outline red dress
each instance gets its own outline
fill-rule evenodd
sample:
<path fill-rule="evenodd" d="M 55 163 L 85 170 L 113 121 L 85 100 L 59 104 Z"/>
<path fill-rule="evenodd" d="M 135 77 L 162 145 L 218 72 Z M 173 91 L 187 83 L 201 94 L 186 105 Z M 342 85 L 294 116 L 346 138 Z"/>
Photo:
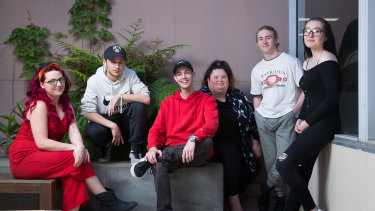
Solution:
<path fill-rule="evenodd" d="M 69 210 L 78 206 L 81 205 L 81 207 L 88 203 L 89 199 L 85 184 L 84 179 L 95 175 L 91 163 L 82 163 L 79 167 L 75 168 L 73 167 L 74 161 L 73 151 L 58 151 L 54 152 L 50 151 L 42 151 L 37 148 L 32 132 L 29 121 L 24 121 L 21 126 L 19 131 L 10 148 L 9 155 L 10 168 L 14 177 L 21 179 L 44 179 L 57 178 L 62 183 L 63 193 L 63 210 Z M 48 138 L 53 140 L 60 141 L 63 136 L 68 130 L 69 126 L 66 116 L 58 123 L 55 123 L 49 116 L 48 121 Z"/>

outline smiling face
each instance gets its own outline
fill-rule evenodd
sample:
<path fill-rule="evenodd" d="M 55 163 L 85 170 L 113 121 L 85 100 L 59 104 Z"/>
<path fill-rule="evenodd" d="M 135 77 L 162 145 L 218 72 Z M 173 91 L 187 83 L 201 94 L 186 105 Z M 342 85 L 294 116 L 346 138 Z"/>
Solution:
<path fill-rule="evenodd" d="M 125 67 L 125 60 L 124 58 L 120 56 L 116 56 L 111 59 L 103 60 L 103 63 L 106 68 L 106 75 L 109 79 L 113 81 L 117 81 L 123 72 L 123 71 Z"/>
<path fill-rule="evenodd" d="M 265 29 L 261 29 L 257 34 L 257 45 L 262 52 L 264 54 L 271 55 L 277 52 L 277 50 L 278 38 L 275 38 L 273 32 L 269 30 Z"/>
<path fill-rule="evenodd" d="M 308 21 L 305 26 L 305 30 L 312 30 L 310 31 L 316 30 L 318 31 L 323 30 L 319 33 L 314 33 L 310 32 L 308 36 L 305 36 L 304 34 L 304 42 L 306 46 L 307 47 L 313 50 L 323 50 L 324 43 L 327 39 L 325 32 L 324 33 L 324 26 L 322 22 L 317 20 L 310 20 L 312 21 Z"/>
<path fill-rule="evenodd" d="M 49 97 L 52 98 L 60 97 L 63 93 L 65 89 L 65 82 L 61 83 L 59 79 L 63 77 L 62 73 L 61 72 L 57 70 L 52 70 L 54 71 L 50 71 L 44 74 L 44 77 L 46 82 L 40 82 L 40 86 L 44 89 Z M 58 80 L 56 84 L 57 85 L 52 85 L 46 81 L 51 81 L 53 80 Z"/>
<path fill-rule="evenodd" d="M 188 90 L 193 89 L 193 77 L 195 76 L 195 72 L 194 72 L 188 68 L 183 66 L 177 68 L 175 72 L 174 78 L 175 80 L 181 88 L 181 90 L 185 89 Z"/>
<path fill-rule="evenodd" d="M 208 86 L 210 90 L 214 95 L 225 94 L 226 94 L 227 91 L 229 86 L 229 81 L 228 76 L 224 70 L 225 69 L 214 69 L 211 74 L 209 78 L 207 80 Z"/>

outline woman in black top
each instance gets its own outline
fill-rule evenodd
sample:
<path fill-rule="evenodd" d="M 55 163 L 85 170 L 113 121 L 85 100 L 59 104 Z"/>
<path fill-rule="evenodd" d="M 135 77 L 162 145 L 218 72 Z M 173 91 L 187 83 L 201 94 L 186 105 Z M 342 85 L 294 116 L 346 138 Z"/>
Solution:
<path fill-rule="evenodd" d="M 313 168 L 315 162 L 321 149 L 334 138 L 334 134 L 338 132 L 340 127 L 339 106 L 340 86 L 341 82 L 340 77 L 340 71 L 336 56 L 335 40 L 329 23 L 325 20 L 321 18 L 311 18 L 305 25 L 303 32 L 304 37 L 305 55 L 307 58 L 303 64 L 304 74 L 299 83 L 305 95 L 304 102 L 298 119 L 296 123 L 295 130 L 299 135 L 291 145 L 278 159 L 276 166 L 281 176 L 291 189 L 286 206 L 284 210 L 289 211 L 297 211 L 302 203 L 304 210 L 318 211 L 319 209 L 314 202 L 308 188 L 308 184 Z"/>
<path fill-rule="evenodd" d="M 257 131 L 253 111 L 252 104 L 242 92 L 234 87 L 234 78 L 230 66 L 224 61 L 215 60 L 209 67 L 205 74 L 202 84 L 201 91 L 212 95 L 217 100 L 217 104 L 219 119 L 219 127 L 213 139 L 214 154 L 212 159 L 223 163 L 224 175 L 224 184 L 227 196 L 229 194 L 229 206 L 232 211 L 243 211 L 239 199 L 238 194 L 245 190 L 252 179 L 256 176 L 259 171 L 259 162 L 257 158 L 261 156 L 261 150 Z"/>

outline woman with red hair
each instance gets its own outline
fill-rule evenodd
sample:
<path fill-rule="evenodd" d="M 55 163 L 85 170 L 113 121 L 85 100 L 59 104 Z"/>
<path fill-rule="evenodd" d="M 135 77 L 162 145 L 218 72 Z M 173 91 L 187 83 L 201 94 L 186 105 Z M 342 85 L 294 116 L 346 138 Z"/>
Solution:
<path fill-rule="evenodd" d="M 85 148 L 75 120 L 74 113 L 68 96 L 68 92 L 70 87 L 70 81 L 57 63 L 48 63 L 46 64 L 41 64 L 35 76 L 31 81 L 26 94 L 28 98 L 23 115 L 24 121 L 9 151 L 10 168 L 14 177 L 22 179 L 45 179 L 56 178 L 62 183 L 63 193 L 63 210 L 76 210 L 88 203 L 89 198 L 86 187 L 93 193 L 100 202 L 101 206 L 110 210 L 129 210 L 136 206 L 136 202 L 125 202 L 117 199 L 112 190 L 104 188 L 97 177 L 91 165 L 89 153 Z M 61 140 L 65 133 L 67 133 L 71 143 L 62 143 Z"/>

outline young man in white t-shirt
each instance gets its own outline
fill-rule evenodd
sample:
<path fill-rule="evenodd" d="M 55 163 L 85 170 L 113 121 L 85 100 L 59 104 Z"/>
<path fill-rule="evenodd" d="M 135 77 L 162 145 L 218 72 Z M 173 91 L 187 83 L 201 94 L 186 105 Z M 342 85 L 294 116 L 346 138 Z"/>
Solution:
<path fill-rule="evenodd" d="M 305 95 L 301 94 L 297 101 L 297 97 L 300 93 L 299 88 L 299 81 L 303 74 L 301 64 L 298 59 L 278 50 L 279 43 L 277 32 L 273 27 L 267 26 L 263 26 L 256 32 L 256 42 L 264 57 L 253 69 L 251 75 L 251 93 L 254 97 L 253 102 L 255 110 L 255 115 L 267 172 L 268 173 L 267 180 L 260 184 L 261 195 L 258 201 L 259 211 L 268 210 L 269 200 L 271 190 L 274 189 L 277 199 L 276 205 L 274 211 L 283 210 L 285 203 L 285 193 L 283 181 L 276 169 L 275 165 L 277 157 L 284 152 L 295 138 L 296 134 L 294 130 L 295 122 L 295 115 L 299 112 Z"/>

